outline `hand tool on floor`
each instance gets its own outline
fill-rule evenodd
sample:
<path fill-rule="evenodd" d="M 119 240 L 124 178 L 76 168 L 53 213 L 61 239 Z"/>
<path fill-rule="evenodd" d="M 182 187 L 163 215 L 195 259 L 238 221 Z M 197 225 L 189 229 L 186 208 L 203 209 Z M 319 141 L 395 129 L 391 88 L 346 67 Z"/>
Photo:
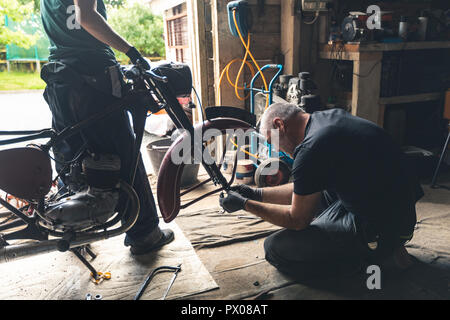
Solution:
<path fill-rule="evenodd" d="M 180 270 L 181 272 L 181 264 L 180 264 L 176 267 L 179 268 L 175 271 L 170 283 L 167 289 L 162 298 L 164 301 L 167 296 L 176 279 L 179 272 Z"/>
<path fill-rule="evenodd" d="M 163 300 L 165 299 L 173 284 L 176 278 L 179 271 L 181 271 L 181 265 L 180 263 L 177 267 L 167 266 L 162 266 L 154 269 L 146 278 L 144 282 L 135 297 L 134 300 L 139 300 L 142 296 L 145 291 L 145 290 L 155 275 L 160 271 L 172 271 L 174 272 L 174 276 L 173 276 L 171 281 L 162 299 Z"/>

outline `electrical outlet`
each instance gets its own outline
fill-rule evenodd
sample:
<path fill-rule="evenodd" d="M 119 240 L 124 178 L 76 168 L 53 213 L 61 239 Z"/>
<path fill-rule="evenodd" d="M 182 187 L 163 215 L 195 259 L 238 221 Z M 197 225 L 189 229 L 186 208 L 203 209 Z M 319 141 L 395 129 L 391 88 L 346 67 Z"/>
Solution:
<path fill-rule="evenodd" d="M 327 4 L 332 2 L 332 0 L 302 0 L 302 10 L 306 12 L 327 11 L 328 11 L 328 9 Z"/>

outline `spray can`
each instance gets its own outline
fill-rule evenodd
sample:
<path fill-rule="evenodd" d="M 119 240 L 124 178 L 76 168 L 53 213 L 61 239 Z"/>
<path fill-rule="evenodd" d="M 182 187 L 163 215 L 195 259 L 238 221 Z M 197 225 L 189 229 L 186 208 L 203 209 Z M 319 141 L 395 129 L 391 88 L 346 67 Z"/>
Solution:
<path fill-rule="evenodd" d="M 419 22 L 418 35 L 419 40 L 422 41 L 426 40 L 427 30 L 428 21 L 428 17 L 425 16 L 425 14 L 423 14 L 419 17 L 418 18 Z"/>
<path fill-rule="evenodd" d="M 408 29 L 409 25 L 408 24 L 407 17 L 405 16 L 401 16 L 400 20 L 398 33 L 399 37 L 403 39 L 403 40 L 407 40 L 408 34 Z"/>

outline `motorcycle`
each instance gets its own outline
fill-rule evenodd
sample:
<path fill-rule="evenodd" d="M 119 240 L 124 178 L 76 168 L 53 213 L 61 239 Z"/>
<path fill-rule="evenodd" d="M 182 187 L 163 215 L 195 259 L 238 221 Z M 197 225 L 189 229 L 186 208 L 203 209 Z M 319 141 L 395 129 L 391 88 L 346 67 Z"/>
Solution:
<path fill-rule="evenodd" d="M 34 131 L 0 131 L 0 136 L 16 136 L 0 142 L 0 146 L 26 142 L 45 138 L 46 144 L 32 144 L 25 147 L 9 149 L 0 152 L 0 190 L 25 201 L 26 205 L 17 208 L 0 197 L 0 204 L 13 214 L 14 219 L 0 225 L 0 263 L 10 262 L 17 259 L 54 251 L 73 251 L 96 276 L 95 270 L 80 254 L 80 248 L 88 248 L 90 243 L 121 235 L 129 230 L 136 223 L 139 213 L 139 199 L 133 187 L 144 132 L 144 128 L 148 113 L 158 113 L 164 109 L 178 129 L 183 129 L 183 133 L 175 140 L 162 162 L 158 177 L 157 198 L 161 214 L 165 222 L 171 222 L 176 218 L 180 210 L 215 193 L 228 191 L 233 181 L 225 178 L 216 162 L 200 160 L 210 178 L 181 193 L 179 185 L 185 164 L 172 162 L 172 154 L 182 144 L 190 143 L 194 151 L 194 137 L 214 128 L 224 134 L 231 129 L 253 130 L 254 121 L 245 110 L 228 107 L 210 107 L 205 121 L 195 126 L 190 121 L 176 97 L 190 95 L 192 90 L 192 78 L 190 69 L 186 64 L 164 63 L 146 70 L 138 64 L 123 68 L 123 74 L 130 88 L 125 96 L 100 112 L 59 132 L 49 129 Z M 131 168 L 127 179 L 120 180 L 120 158 L 115 155 L 90 154 L 88 150 L 81 150 L 75 158 L 58 171 L 58 176 L 53 179 L 51 150 L 53 146 L 106 118 L 110 114 L 125 110 L 131 114 L 135 140 Z M 212 181 L 218 188 L 182 206 L 180 198 L 201 186 Z M 119 194 L 126 194 L 128 203 L 124 210 L 116 212 Z M 67 184 L 55 190 L 58 178 L 66 177 Z M 202 141 L 201 146 L 201 155 L 207 146 Z M 15 240 L 30 240 L 22 243 Z"/>

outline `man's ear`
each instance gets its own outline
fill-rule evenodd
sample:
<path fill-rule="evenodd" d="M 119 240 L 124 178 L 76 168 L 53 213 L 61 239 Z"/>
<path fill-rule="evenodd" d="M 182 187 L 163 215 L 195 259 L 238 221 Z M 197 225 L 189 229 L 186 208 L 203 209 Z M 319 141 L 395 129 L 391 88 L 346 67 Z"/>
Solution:
<path fill-rule="evenodd" d="M 279 130 L 281 134 L 282 133 L 285 131 L 285 128 L 283 120 L 281 120 L 281 119 L 277 117 L 278 118 L 274 118 L 273 122 L 274 128 Z"/>

